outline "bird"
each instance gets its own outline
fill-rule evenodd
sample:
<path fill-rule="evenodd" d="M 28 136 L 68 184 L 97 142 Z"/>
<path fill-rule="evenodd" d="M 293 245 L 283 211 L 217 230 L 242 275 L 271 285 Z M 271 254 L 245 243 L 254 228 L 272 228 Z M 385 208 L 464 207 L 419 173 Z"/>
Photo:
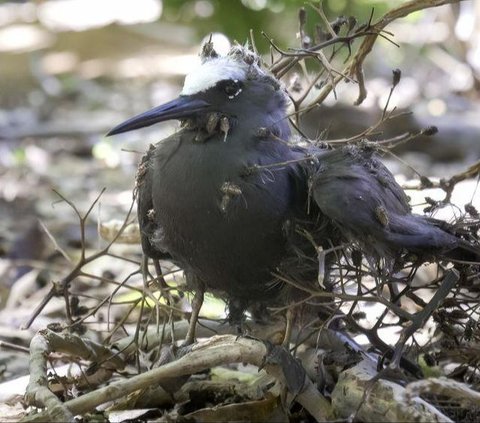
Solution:
<path fill-rule="evenodd" d="M 219 55 L 209 40 L 202 47 L 200 64 L 187 75 L 178 98 L 133 117 L 114 127 L 107 135 L 111 136 L 172 120 L 180 120 L 180 129 L 149 148 L 139 164 L 136 185 L 142 248 L 146 257 L 155 260 L 168 258 L 184 270 L 188 284 L 194 292 L 189 330 L 185 342 L 194 343 L 196 322 L 206 291 L 226 298 L 232 322 L 240 320 L 246 310 L 299 299 L 301 289 L 292 289 L 280 275 L 291 275 L 300 285 L 314 278 L 319 248 L 331 251 L 348 243 L 358 243 L 368 256 L 392 262 L 406 252 L 420 256 L 478 256 L 478 248 L 437 221 L 411 212 L 407 196 L 371 146 L 350 145 L 333 149 L 307 143 L 294 142 L 287 112 L 289 97 L 282 83 L 262 67 L 260 56 L 248 47 L 235 43 L 226 55 Z"/>

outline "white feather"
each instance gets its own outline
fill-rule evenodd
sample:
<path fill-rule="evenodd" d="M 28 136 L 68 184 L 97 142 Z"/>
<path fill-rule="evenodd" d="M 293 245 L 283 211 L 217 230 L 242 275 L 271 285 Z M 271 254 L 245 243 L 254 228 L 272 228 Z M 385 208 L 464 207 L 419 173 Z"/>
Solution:
<path fill-rule="evenodd" d="M 186 76 L 181 95 L 192 95 L 201 92 L 203 92 L 216 85 L 217 82 L 230 79 L 235 80 L 244 80 L 248 69 L 248 65 L 239 62 L 227 57 L 219 57 L 207 61 L 198 67 Z"/>

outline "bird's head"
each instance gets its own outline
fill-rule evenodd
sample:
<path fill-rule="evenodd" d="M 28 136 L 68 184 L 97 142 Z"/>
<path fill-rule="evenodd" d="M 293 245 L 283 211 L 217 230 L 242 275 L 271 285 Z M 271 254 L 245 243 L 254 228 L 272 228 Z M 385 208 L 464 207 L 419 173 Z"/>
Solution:
<path fill-rule="evenodd" d="M 216 113 L 229 119 L 230 123 L 243 120 L 248 121 L 251 125 L 268 127 L 284 121 L 287 97 L 279 81 L 262 69 L 258 55 L 246 47 L 234 45 L 226 56 L 219 56 L 215 51 L 210 41 L 203 45 L 201 56 L 201 64 L 186 76 L 183 88 L 178 98 L 127 120 L 111 130 L 107 135 L 113 135 L 149 126 L 164 121 L 174 119 L 184 121 L 200 121 L 210 114 Z"/>

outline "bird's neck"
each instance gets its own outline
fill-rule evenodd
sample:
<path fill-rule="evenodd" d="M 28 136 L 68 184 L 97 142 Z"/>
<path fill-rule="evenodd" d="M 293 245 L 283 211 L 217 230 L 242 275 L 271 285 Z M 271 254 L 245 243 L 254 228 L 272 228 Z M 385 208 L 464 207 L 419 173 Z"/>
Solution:
<path fill-rule="evenodd" d="M 291 130 L 287 116 L 287 112 L 283 108 L 275 108 L 275 110 L 259 110 L 256 112 L 252 111 L 247 114 L 237 116 L 235 120 L 235 125 L 242 131 L 246 131 L 252 134 L 259 134 L 262 138 L 262 134 L 271 135 L 284 141 L 288 141 L 291 136 Z"/>
<path fill-rule="evenodd" d="M 233 131 L 241 131 L 246 134 L 257 135 L 262 139 L 262 134 L 267 135 L 271 135 L 287 142 L 291 135 L 291 131 L 285 111 L 278 110 L 273 113 L 251 113 L 234 117 L 215 112 L 199 116 L 183 121 L 182 125 L 185 129 L 195 131 L 197 134 L 195 138 L 196 142 L 206 142 L 216 134 L 223 134 L 227 136 Z"/>
<path fill-rule="evenodd" d="M 291 136 L 291 130 L 288 119 L 286 116 L 286 111 L 282 110 L 275 113 L 270 114 L 265 117 L 263 122 L 259 122 L 259 127 L 265 127 L 270 133 L 284 141 L 288 141 Z"/>
<path fill-rule="evenodd" d="M 250 107 L 242 108 L 245 114 L 237 117 L 243 120 L 243 126 L 253 128 L 255 131 L 264 130 L 277 137 L 287 142 L 291 135 L 291 131 L 287 114 L 287 98 L 282 90 L 276 90 L 273 95 L 269 94 L 266 98 L 261 96 L 259 99 L 252 98 Z"/>

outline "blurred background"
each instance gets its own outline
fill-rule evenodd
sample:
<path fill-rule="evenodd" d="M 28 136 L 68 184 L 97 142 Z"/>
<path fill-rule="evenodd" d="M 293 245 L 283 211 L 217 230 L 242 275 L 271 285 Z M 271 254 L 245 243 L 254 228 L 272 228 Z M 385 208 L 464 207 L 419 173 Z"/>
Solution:
<path fill-rule="evenodd" d="M 184 75 L 197 63 L 201 42 L 213 32 L 217 50 L 226 51 L 230 40 L 246 41 L 251 29 L 258 49 L 269 62 L 269 46 L 260 31 L 265 31 L 281 48 L 298 47 L 298 7 L 305 6 L 309 15 L 307 26 L 312 31 L 320 19 L 304 1 L 282 0 L 38 0 L 38 1 L 0 1 L 0 247 L 2 287 L 7 291 L 37 260 L 39 275 L 53 248 L 39 222 L 43 222 L 60 245 L 73 248 L 79 244 L 78 222 L 72 209 L 58 198 L 52 189 L 58 190 L 81 210 L 86 210 L 102 189 L 107 188 L 96 214 L 101 220 L 116 216 L 122 219 L 131 202 L 136 165 L 149 143 L 160 140 L 173 130 L 175 123 L 166 123 L 111 139 L 103 137 L 108 129 L 135 114 L 175 97 L 179 93 Z M 358 93 L 354 84 L 342 84 L 337 88 L 338 100 L 331 95 L 319 109 L 305 116 L 301 124 L 310 136 L 323 130 L 327 140 L 355 135 L 378 120 L 389 92 L 393 67 L 402 69 L 402 79 L 389 104 L 414 113 L 385 126 L 383 136 L 391 136 L 434 124 L 441 131 L 434 137 L 416 140 L 398 150 L 399 154 L 423 175 L 449 177 L 480 158 L 480 1 L 464 1 L 459 4 L 425 10 L 395 22 L 388 27 L 399 47 L 380 39 L 366 61 L 367 98 L 359 108 L 352 105 Z M 400 6 L 399 0 L 325 0 L 324 6 L 328 19 L 333 20 L 340 15 L 354 15 L 359 22 L 367 22 L 372 12 L 374 21 L 389 9 Z M 410 168 L 392 160 L 390 168 L 407 179 L 417 176 Z M 94 248 L 97 238 L 96 223 L 92 220 L 87 226 L 88 238 Z M 48 283 L 51 277 L 44 277 L 39 283 Z M 22 259 L 31 265 L 22 268 Z M 465 193 L 471 197 L 475 191 L 471 189 Z"/>

